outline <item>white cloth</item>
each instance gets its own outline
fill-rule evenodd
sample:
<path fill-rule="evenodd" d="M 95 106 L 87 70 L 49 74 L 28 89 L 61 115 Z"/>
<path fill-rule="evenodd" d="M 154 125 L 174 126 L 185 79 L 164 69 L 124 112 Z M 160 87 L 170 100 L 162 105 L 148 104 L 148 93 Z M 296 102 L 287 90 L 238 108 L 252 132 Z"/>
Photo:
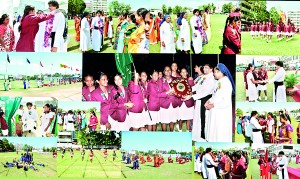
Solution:
<path fill-rule="evenodd" d="M 87 51 L 90 47 L 91 43 L 90 34 L 90 26 L 88 22 L 87 18 L 84 17 L 81 21 L 80 36 L 80 50 L 85 51 Z"/>
<path fill-rule="evenodd" d="M 62 123 L 62 116 L 60 115 L 57 116 L 58 122 L 57 123 L 61 125 Z"/>
<path fill-rule="evenodd" d="M 249 101 L 256 101 L 258 98 L 258 94 L 257 89 L 254 83 L 252 83 L 251 79 L 255 80 L 254 79 L 254 77 L 251 71 L 246 75 L 248 87 L 248 93 Z"/>
<path fill-rule="evenodd" d="M 159 111 L 160 120 L 159 122 L 166 124 L 171 123 L 169 122 L 175 122 L 176 120 L 174 121 L 174 115 L 175 117 L 178 115 L 174 114 L 175 109 L 173 107 L 171 103 L 170 103 L 169 107 L 166 109 L 161 107 Z"/>
<path fill-rule="evenodd" d="M 50 133 L 51 129 L 50 128 L 50 124 L 49 126 L 47 130 L 48 131 L 44 131 L 45 129 L 48 125 L 50 121 L 50 119 L 54 117 L 52 113 L 50 111 L 49 113 L 45 114 L 47 113 L 42 113 L 42 122 L 41 126 L 40 131 L 42 135 L 42 136 L 46 136 L 46 133 Z"/>
<path fill-rule="evenodd" d="M 67 128 L 68 117 L 67 114 L 64 116 L 63 127 L 63 129 L 66 130 Z"/>
<path fill-rule="evenodd" d="M 128 119 L 125 119 L 129 122 L 127 123 L 128 125 L 129 130 L 131 127 L 136 128 L 144 127 L 145 125 L 144 117 L 145 117 L 144 113 L 137 113 L 129 112 Z"/>
<path fill-rule="evenodd" d="M 100 32 L 100 27 L 99 25 L 100 17 L 97 16 L 92 19 L 92 21 L 91 26 L 93 30 L 92 31 L 92 47 L 94 51 L 100 51 L 100 50 L 102 47 L 102 34 Z M 95 26 L 99 28 L 99 29 L 94 29 Z"/>
<path fill-rule="evenodd" d="M 288 164 L 288 159 L 287 157 L 283 155 L 281 158 L 279 156 L 276 161 L 277 163 L 278 161 L 277 166 L 278 167 L 277 170 L 278 179 L 283 179 L 282 175 L 282 171 L 280 171 L 280 169 L 284 169 L 284 179 L 289 179 L 287 168 Z M 284 165 L 283 167 L 279 167 L 279 165 Z"/>
<path fill-rule="evenodd" d="M 117 131 L 129 131 L 128 124 L 128 120 L 127 122 L 128 116 L 127 114 L 126 119 L 124 122 L 119 122 L 115 120 L 110 116 L 109 115 L 108 119 L 109 124 L 110 122 L 111 128 L 110 130 Z"/>
<path fill-rule="evenodd" d="M 191 17 L 190 22 L 191 27 L 192 31 L 192 39 L 193 45 L 195 52 L 195 54 L 198 54 L 202 52 L 202 37 L 199 31 L 200 30 L 196 30 L 195 27 L 199 28 L 198 27 L 198 26 L 196 22 L 197 20 L 201 21 L 200 17 L 194 15 L 194 16 Z M 196 34 L 198 36 L 195 36 L 195 32 Z"/>
<path fill-rule="evenodd" d="M 187 51 L 191 49 L 191 45 L 190 40 L 191 42 L 190 31 L 190 27 L 187 20 L 184 17 L 182 20 L 182 25 L 180 26 L 180 30 L 177 42 L 177 48 L 181 50 L 182 51 Z M 182 37 L 184 40 L 184 42 L 182 42 Z"/>
<path fill-rule="evenodd" d="M 176 36 L 174 30 L 173 25 L 171 23 L 167 23 L 165 20 L 160 27 L 160 38 L 161 42 L 164 42 L 165 46 L 164 48 L 161 44 L 161 49 L 160 53 L 176 53 L 175 45 L 175 41 L 174 40 Z"/>
<path fill-rule="evenodd" d="M 152 119 L 152 122 L 151 119 L 149 120 L 147 124 L 150 125 L 157 125 L 155 124 L 160 122 L 160 116 L 159 111 L 149 111 Z"/>
<path fill-rule="evenodd" d="M 34 129 L 35 126 L 36 128 L 36 122 L 38 118 L 38 115 L 36 110 L 32 109 L 29 112 L 28 110 L 24 111 L 23 117 L 22 115 L 23 131 L 35 130 Z"/>
<path fill-rule="evenodd" d="M 35 52 L 50 52 L 51 48 L 51 46 L 50 46 L 46 48 L 43 46 L 44 42 L 44 37 L 45 33 L 46 23 L 48 21 L 44 21 L 39 23 L 39 29 L 35 37 L 34 48 L 35 48 Z M 51 41 L 48 39 L 50 41 L 49 43 L 49 45 Z"/>
<path fill-rule="evenodd" d="M 66 120 L 67 118 L 66 129 L 68 131 L 74 131 L 75 130 L 74 125 L 74 119 L 72 114 L 68 114 Z"/>
<path fill-rule="evenodd" d="M 189 120 L 193 119 L 194 115 L 194 106 L 188 108 L 184 102 L 183 102 L 181 106 L 179 107 L 178 118 L 178 119 L 183 120 Z"/>
<path fill-rule="evenodd" d="M 205 128 L 206 134 L 206 140 L 210 142 L 232 142 L 232 122 L 233 118 L 232 113 L 232 86 L 230 81 L 227 76 L 224 77 L 218 80 L 215 86 L 215 92 L 212 97 L 207 101 L 215 106 L 211 109 L 206 111 L 206 130 Z"/>
<path fill-rule="evenodd" d="M 275 123 L 273 117 L 272 119 L 268 121 L 268 132 L 271 133 L 272 133 L 273 126 Z"/>
<path fill-rule="evenodd" d="M 18 29 L 20 25 L 20 23 L 19 22 L 15 22 L 17 23 L 13 26 L 14 34 L 14 48 L 15 50 L 18 41 L 20 37 L 20 33 Z"/>
<path fill-rule="evenodd" d="M 109 21 L 108 30 L 108 38 L 112 38 L 113 36 L 113 22 L 111 21 Z"/>
<path fill-rule="evenodd" d="M 3 137 L 4 136 L 8 136 L 8 132 L 9 132 L 7 128 L 6 130 L 2 130 Z"/>
<path fill-rule="evenodd" d="M 206 161 L 205 159 L 207 174 L 207 178 L 210 179 L 217 179 L 216 173 L 214 167 L 210 168 L 207 168 L 207 165 L 212 165 L 216 166 L 216 164 L 213 160 L 210 154 L 208 152 L 206 155 L 205 153 Z"/>
<path fill-rule="evenodd" d="M 258 90 L 262 91 L 267 90 L 267 86 L 265 85 L 258 84 L 257 89 Z"/>
<path fill-rule="evenodd" d="M 261 131 L 257 131 L 259 132 L 252 132 L 253 139 L 253 143 L 259 143 L 262 144 L 263 142 L 264 144 L 262 135 Z M 250 123 L 252 127 L 252 129 L 262 129 L 262 125 L 261 127 L 258 121 L 255 117 L 251 117 L 250 122 Z"/>
<path fill-rule="evenodd" d="M 207 178 L 208 174 L 206 164 L 206 155 L 204 155 L 202 159 L 201 165 L 201 169 L 203 176 L 203 178 Z"/>
<path fill-rule="evenodd" d="M 62 12 L 58 12 L 60 13 L 56 13 L 54 17 L 52 32 L 55 32 L 55 34 L 53 46 L 57 48 L 57 52 L 67 52 L 64 45 L 64 38 L 63 36 L 65 28 L 66 22 L 65 23 L 65 18 Z"/>
<path fill-rule="evenodd" d="M 276 94 L 277 95 L 273 97 L 273 101 L 274 103 L 276 99 L 276 102 L 286 102 L 286 92 L 285 87 L 283 84 L 282 86 L 278 86 Z M 273 78 L 269 80 L 269 83 L 278 82 L 283 82 L 285 78 L 286 72 L 282 67 L 280 67 Z M 275 90 L 274 93 L 275 95 Z"/>

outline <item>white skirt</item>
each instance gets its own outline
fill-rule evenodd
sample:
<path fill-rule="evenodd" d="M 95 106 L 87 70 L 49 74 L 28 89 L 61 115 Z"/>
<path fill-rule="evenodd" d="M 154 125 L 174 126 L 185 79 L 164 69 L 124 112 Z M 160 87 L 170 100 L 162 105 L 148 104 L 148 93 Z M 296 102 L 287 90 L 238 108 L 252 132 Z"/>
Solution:
<path fill-rule="evenodd" d="M 193 119 L 194 115 L 194 106 L 193 106 L 189 108 L 188 108 L 184 102 L 183 103 L 179 109 L 178 115 L 178 119 L 183 120 L 189 120 Z"/>
<path fill-rule="evenodd" d="M 67 122 L 66 130 L 69 131 L 74 131 L 75 130 L 74 127 L 74 123 L 71 123 Z"/>
<path fill-rule="evenodd" d="M 144 112 L 144 109 L 142 113 L 137 113 L 129 112 L 129 114 L 128 119 L 125 120 L 128 120 L 128 128 L 132 128 L 130 127 L 137 128 L 144 127 L 145 125 L 145 116 L 143 112 Z"/>
<path fill-rule="evenodd" d="M 276 34 L 277 36 L 283 34 L 280 32 L 276 32 Z"/>
<path fill-rule="evenodd" d="M 105 125 L 100 125 L 100 130 L 102 131 L 103 130 L 107 130 L 107 129 Z"/>
<path fill-rule="evenodd" d="M 255 31 L 255 35 L 258 35 L 260 33 L 257 31 Z"/>
<path fill-rule="evenodd" d="M 151 121 L 150 116 L 148 122 L 147 121 L 147 125 L 155 125 L 160 122 L 160 112 L 158 111 L 149 111 L 152 119 Z M 147 114 L 149 117 L 148 113 Z"/>
<path fill-rule="evenodd" d="M 264 91 L 262 90 L 267 90 L 267 86 L 266 85 L 262 85 L 258 84 L 257 89 L 257 90 Z"/>
<path fill-rule="evenodd" d="M 160 111 L 160 121 L 161 123 L 165 123 L 167 124 L 171 122 L 176 122 L 178 114 L 178 108 L 175 108 L 175 110 L 170 102 L 170 105 L 168 109 L 162 108 L 161 106 Z"/>
<path fill-rule="evenodd" d="M 255 32 L 254 31 L 250 31 L 250 35 L 255 35 Z"/>
<path fill-rule="evenodd" d="M 284 32 L 284 35 L 289 36 L 291 34 L 288 32 Z"/>
<path fill-rule="evenodd" d="M 2 130 L 3 137 L 4 136 L 8 136 L 8 129 L 4 130 Z"/>
<path fill-rule="evenodd" d="M 273 32 L 269 31 L 267 31 L 267 35 L 271 35 L 269 36 L 273 35 Z"/>
<path fill-rule="evenodd" d="M 260 144 L 264 143 L 263 140 L 262 134 L 259 130 L 259 132 L 252 132 L 253 138 L 253 143 L 257 143 Z"/>
<path fill-rule="evenodd" d="M 113 118 L 112 119 L 110 115 L 108 118 L 108 122 L 110 123 L 111 127 L 111 129 L 109 130 L 116 131 L 129 131 L 128 124 L 128 116 L 127 114 L 126 119 L 124 122 L 119 122 L 115 120 Z"/>

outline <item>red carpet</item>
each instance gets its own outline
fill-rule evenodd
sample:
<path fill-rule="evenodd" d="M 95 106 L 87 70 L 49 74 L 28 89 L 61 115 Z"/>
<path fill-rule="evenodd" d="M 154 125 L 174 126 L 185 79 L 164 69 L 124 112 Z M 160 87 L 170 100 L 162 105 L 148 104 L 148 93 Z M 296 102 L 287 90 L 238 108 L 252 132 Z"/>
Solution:
<path fill-rule="evenodd" d="M 287 167 L 289 178 L 290 179 L 299 179 L 300 173 L 300 168 L 294 169 L 296 168 Z"/>
<path fill-rule="evenodd" d="M 296 86 L 299 90 L 295 92 L 296 93 L 292 96 L 293 98 L 296 102 L 300 102 L 300 85 L 296 85 Z"/>

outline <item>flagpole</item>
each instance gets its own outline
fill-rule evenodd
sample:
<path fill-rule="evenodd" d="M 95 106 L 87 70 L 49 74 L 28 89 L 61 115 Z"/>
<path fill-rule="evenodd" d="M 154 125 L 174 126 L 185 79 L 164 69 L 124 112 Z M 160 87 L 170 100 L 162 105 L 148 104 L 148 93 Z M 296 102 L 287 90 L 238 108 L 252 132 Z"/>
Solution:
<path fill-rule="evenodd" d="M 8 61 L 6 59 L 6 77 L 7 75 L 7 69 Z M 7 55 L 8 57 L 8 52 Z M 5 77 L 4 78 L 5 80 Z"/>
<path fill-rule="evenodd" d="M 148 105 L 149 104 L 145 103 L 146 107 L 146 111 L 147 109 L 151 122 L 152 120 L 152 118 L 149 110 Z M 143 97 L 143 99 L 145 95 L 144 94 L 141 84 L 139 82 L 139 78 L 138 80 L 138 84 L 141 90 Z M 134 69 L 134 75 L 135 77 L 136 69 L 134 63 L 135 62 L 132 62 Z"/>

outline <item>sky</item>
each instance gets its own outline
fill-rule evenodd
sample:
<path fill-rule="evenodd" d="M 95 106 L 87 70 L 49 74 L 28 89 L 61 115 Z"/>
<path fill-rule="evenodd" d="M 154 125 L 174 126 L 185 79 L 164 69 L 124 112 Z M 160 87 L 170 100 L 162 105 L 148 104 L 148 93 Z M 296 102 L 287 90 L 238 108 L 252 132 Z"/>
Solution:
<path fill-rule="evenodd" d="M 191 133 L 185 132 L 122 132 L 122 150 L 130 151 L 133 150 L 145 151 L 158 149 L 159 150 L 164 150 L 168 151 L 172 149 L 176 150 L 178 152 L 191 152 L 192 150 L 192 144 Z"/>
<path fill-rule="evenodd" d="M 238 3 L 240 1 L 230 1 L 210 0 L 200 0 L 202 1 L 196 0 L 189 0 L 187 5 L 187 0 L 159 0 L 161 1 L 153 0 L 147 0 L 149 1 L 141 0 L 136 0 L 132 1 L 124 0 L 118 0 L 119 2 L 123 2 L 127 4 L 130 2 L 130 3 L 132 10 L 137 10 L 137 9 L 142 7 L 149 8 L 154 8 L 161 9 L 161 8 L 164 3 L 167 7 L 169 6 L 174 7 L 177 5 L 179 5 L 183 7 L 187 6 L 190 7 L 197 7 L 206 4 L 210 3 L 214 3 L 215 5 L 219 4 L 223 5 L 225 3 L 233 2 L 234 5 Z M 274 1 L 267 1 L 267 10 L 269 10 L 273 7 L 279 8 L 280 9 L 284 11 L 293 10 L 295 10 L 295 7 L 298 7 L 299 3 L 300 2 L 294 1 L 296 2 L 291 1 L 283 2 L 285 3 Z M 113 0 L 108 0 L 108 5 L 109 3 Z"/>
<path fill-rule="evenodd" d="M 94 107 L 98 110 L 96 111 L 100 111 L 100 102 L 89 102 L 73 101 L 59 101 L 58 104 L 58 108 L 62 108 L 64 110 L 70 110 L 75 109 L 78 110 L 76 109 L 86 110 Z"/>
<path fill-rule="evenodd" d="M 241 109 L 245 112 L 250 110 L 255 110 L 259 112 L 269 112 L 278 111 L 284 108 L 288 111 L 295 109 L 299 109 L 300 107 L 299 103 L 293 102 L 288 102 L 283 104 L 281 103 L 275 103 L 269 102 L 257 103 L 241 102 L 237 102 L 236 104 L 236 108 L 240 108 Z"/>
<path fill-rule="evenodd" d="M 19 144 L 26 144 L 32 146 L 36 148 L 43 148 L 44 146 L 47 147 L 56 147 L 57 143 L 57 139 L 53 137 L 21 137 L 9 137 L 5 138 L 11 143 L 14 143 L 14 145 Z M 0 139 L 3 139 L 2 136 Z"/>
<path fill-rule="evenodd" d="M 52 73 L 52 74 L 56 73 L 71 74 L 77 74 L 81 72 L 82 68 L 82 54 L 80 53 L 38 53 L 22 52 L 17 53 L 8 53 L 10 61 L 10 63 L 7 62 L 7 53 L 0 53 L 0 74 L 5 74 L 6 70 L 6 65 L 8 74 L 13 75 L 23 74 L 26 75 L 31 75 L 43 73 L 44 74 L 48 73 L 48 74 Z M 73 70 L 65 68 L 60 68 L 60 64 L 64 64 L 73 68 Z M 26 58 L 31 62 L 28 65 Z M 41 62 L 44 67 L 39 66 Z M 81 71 L 75 71 L 76 68 Z M 53 63 L 53 68 L 52 66 Z"/>
<path fill-rule="evenodd" d="M 205 149 L 209 147 L 213 148 L 214 149 L 220 150 L 224 149 L 225 150 L 231 148 L 238 147 L 236 148 L 242 149 L 246 147 L 249 147 L 250 144 L 248 143 L 230 143 L 214 142 L 216 143 L 210 142 L 196 142 L 195 145 L 196 148 L 203 147 Z"/>

